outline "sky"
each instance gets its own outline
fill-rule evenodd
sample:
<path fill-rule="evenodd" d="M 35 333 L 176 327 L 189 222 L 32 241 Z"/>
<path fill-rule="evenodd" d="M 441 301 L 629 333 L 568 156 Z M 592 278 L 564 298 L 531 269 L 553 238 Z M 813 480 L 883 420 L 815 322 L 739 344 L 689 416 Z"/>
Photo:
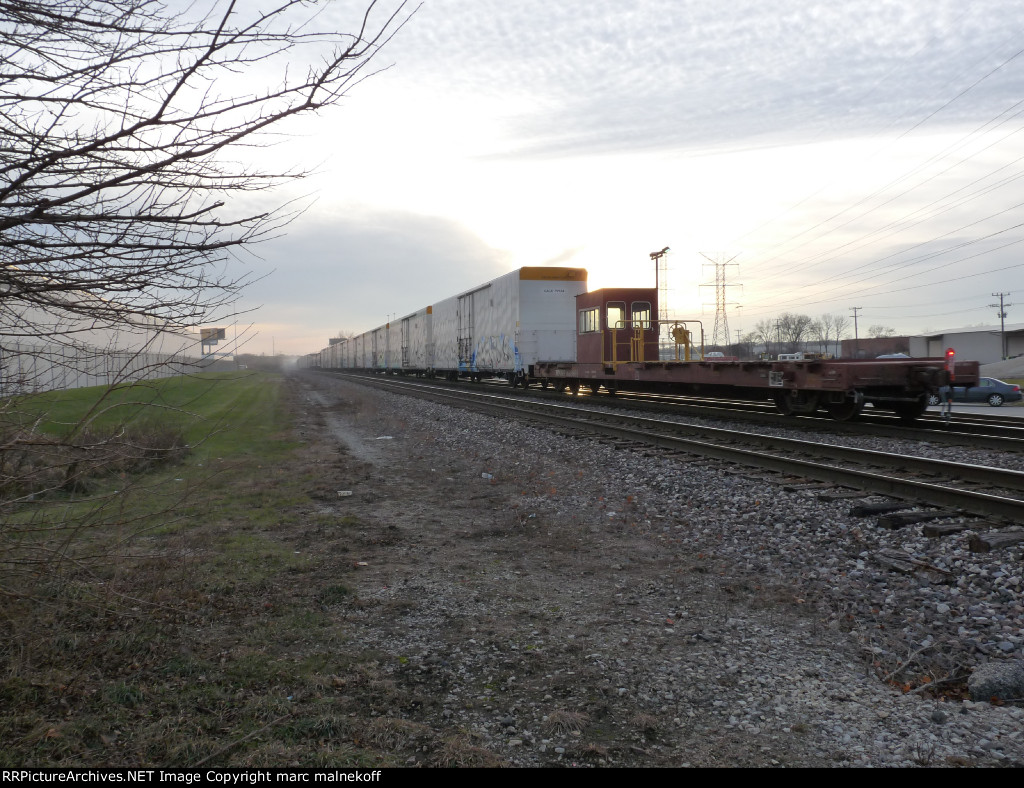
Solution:
<path fill-rule="evenodd" d="M 733 0 L 425 0 L 372 63 L 378 72 L 358 84 L 341 104 L 295 125 L 266 155 L 316 169 L 315 175 L 275 195 L 309 199 L 307 211 L 246 263 L 259 278 L 239 304 L 253 324 L 244 352 L 302 354 L 317 351 L 340 332 L 358 334 L 525 265 L 562 265 L 588 268 L 590 287 L 655 285 L 650 252 L 668 247 L 669 312 L 715 324 L 715 261 L 724 265 L 726 314 L 731 338 L 783 313 L 857 315 L 860 336 L 877 324 L 907 335 L 997 322 L 994 294 L 1007 293 L 1009 323 L 1024 323 L 1024 0 L 884 0 L 832 2 Z M 315 23 L 351 31 L 366 5 L 353 0 L 333 0 Z"/>

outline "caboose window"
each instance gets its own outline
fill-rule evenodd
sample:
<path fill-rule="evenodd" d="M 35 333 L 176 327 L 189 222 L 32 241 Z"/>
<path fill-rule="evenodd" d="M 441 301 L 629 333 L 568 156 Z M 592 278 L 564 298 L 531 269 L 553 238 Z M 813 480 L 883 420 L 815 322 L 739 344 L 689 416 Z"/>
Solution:
<path fill-rule="evenodd" d="M 600 330 L 599 319 L 599 307 L 595 307 L 579 311 L 579 333 L 593 333 Z"/>
<path fill-rule="evenodd" d="M 625 302 L 607 302 L 606 309 L 607 327 L 610 329 L 621 329 L 625 327 L 624 323 L 625 317 Z"/>
<path fill-rule="evenodd" d="M 651 329 L 651 307 L 649 302 L 632 302 L 631 307 L 631 317 L 634 328 L 639 325 L 645 330 Z"/>

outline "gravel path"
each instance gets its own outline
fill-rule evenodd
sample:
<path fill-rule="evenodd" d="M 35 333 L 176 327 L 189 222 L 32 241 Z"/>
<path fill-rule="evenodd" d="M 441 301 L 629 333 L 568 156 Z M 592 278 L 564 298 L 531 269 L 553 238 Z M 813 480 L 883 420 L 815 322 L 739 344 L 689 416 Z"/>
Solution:
<path fill-rule="evenodd" d="M 409 764 L 822 766 L 1024 765 L 1024 707 L 964 700 L 962 679 L 985 663 L 1013 664 L 1024 658 L 1021 548 L 976 555 L 967 552 L 969 532 L 939 540 L 922 537 L 919 525 L 892 532 L 850 515 L 851 501 L 826 501 L 698 459 L 670 458 L 630 451 L 306 374 L 298 377 L 305 400 L 305 438 L 337 443 L 338 460 L 323 483 L 352 492 L 350 497 L 322 500 L 324 510 L 362 523 L 352 545 L 354 598 L 336 603 L 356 642 L 377 654 L 374 674 L 363 683 L 359 710 L 409 752 Z M 920 563 L 917 574 L 897 573 L 884 562 L 885 551 L 901 551 Z M 418 731 L 452 741 L 450 750 L 416 746 Z"/>

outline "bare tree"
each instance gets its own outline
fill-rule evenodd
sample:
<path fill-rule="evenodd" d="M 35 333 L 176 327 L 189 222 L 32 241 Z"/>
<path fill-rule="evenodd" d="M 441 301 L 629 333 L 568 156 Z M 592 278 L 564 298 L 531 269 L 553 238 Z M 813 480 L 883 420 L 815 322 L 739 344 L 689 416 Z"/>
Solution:
<path fill-rule="evenodd" d="M 229 150 L 245 153 L 286 119 L 334 104 L 363 76 L 373 56 L 401 22 L 395 12 L 378 20 L 373 1 L 354 34 L 323 34 L 305 27 L 303 0 L 282 0 L 264 12 L 231 2 L 215 3 L 210 15 L 197 19 L 171 14 L 155 0 L 0 0 L 0 122 L 4 141 L 0 153 L 0 328 L 10 335 L 14 309 L 34 306 L 58 316 L 46 330 L 50 336 L 66 336 L 85 330 L 72 317 L 83 317 L 90 328 L 142 323 L 196 325 L 232 302 L 246 277 L 225 275 L 218 266 L 231 252 L 276 234 L 294 212 L 290 208 L 243 213 L 228 208 L 230 195 L 261 190 L 305 173 L 293 171 L 265 172 L 226 157 Z M 256 79 L 239 80 L 245 72 L 255 72 Z"/>
<path fill-rule="evenodd" d="M 813 319 L 806 315 L 791 313 L 784 313 L 777 318 L 780 341 L 784 344 L 788 352 L 796 352 L 801 349 L 801 346 L 811 334 Z"/>
<path fill-rule="evenodd" d="M 828 341 L 831 331 L 831 323 L 828 319 L 829 315 L 823 315 L 822 317 L 812 322 L 808 330 L 809 335 L 815 338 L 819 344 L 819 352 L 827 353 Z"/>
<path fill-rule="evenodd" d="M 756 322 L 754 331 L 751 334 L 755 343 L 759 343 L 764 345 L 766 354 L 771 355 L 773 351 L 773 343 L 779 342 L 778 333 L 778 325 L 776 320 L 772 318 L 766 318 Z"/>
<path fill-rule="evenodd" d="M 267 144 L 289 119 L 333 106 L 370 73 L 372 58 L 408 18 L 403 0 L 384 10 L 367 0 L 350 34 L 319 30 L 309 0 L 277 0 L 268 6 L 227 0 L 208 0 L 209 12 L 198 16 L 194 3 L 178 14 L 156 0 L 0 0 L 0 367 L 0 396 L 10 377 L 10 357 L 29 360 L 20 376 L 36 376 L 27 388 L 62 387 L 58 379 L 43 387 L 37 362 L 44 357 L 52 374 L 59 364 L 86 366 L 85 383 L 117 383 L 139 365 L 166 363 L 160 346 L 187 328 L 226 318 L 247 278 L 226 264 L 241 250 L 281 232 L 297 207 L 253 208 L 255 199 L 237 200 L 307 174 L 299 169 L 267 170 L 253 165 L 253 150 Z M 101 464 L 120 439 L 90 436 L 85 426 L 62 439 L 45 438 L 10 419 L 0 430 L 0 515 L 0 551 L 21 549 L 20 532 L 50 533 L 16 508 L 24 501 L 39 502 L 55 490 L 80 490 L 85 454 Z M 110 377 L 111 347 L 132 346 Z M 112 451 L 132 466 L 134 448 L 121 441 L 125 451 Z M 182 449 L 174 436 L 167 440 L 167 457 Z M 20 354 L 23 341 L 46 349 Z M 80 526 L 62 521 L 53 530 L 73 531 Z M 108 375 L 90 377 L 96 360 Z M 44 545 L 36 555 L 52 555 L 60 549 Z M 10 416 L 9 399 L 0 411 Z"/>
<path fill-rule="evenodd" d="M 812 324 L 812 333 L 817 337 L 823 353 L 830 353 L 830 343 L 834 344 L 834 355 L 840 355 L 840 341 L 849 328 L 849 318 L 841 314 L 833 314 L 825 313 Z"/>
<path fill-rule="evenodd" d="M 850 316 L 838 313 L 833 315 L 833 327 L 835 346 L 835 351 L 834 356 L 839 357 L 842 355 L 841 350 L 841 340 L 849 335 L 851 327 Z"/>
<path fill-rule="evenodd" d="M 872 338 L 883 338 L 896 336 L 896 330 L 889 327 L 878 324 L 875 325 L 871 325 L 868 329 L 868 336 Z"/>

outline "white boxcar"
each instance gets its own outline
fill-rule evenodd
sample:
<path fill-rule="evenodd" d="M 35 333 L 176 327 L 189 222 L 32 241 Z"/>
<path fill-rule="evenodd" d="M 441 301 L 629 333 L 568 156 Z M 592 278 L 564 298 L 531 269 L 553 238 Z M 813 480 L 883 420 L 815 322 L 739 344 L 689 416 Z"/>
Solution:
<path fill-rule="evenodd" d="M 433 347 L 432 328 L 433 308 L 429 306 L 392 323 L 392 369 L 402 374 L 421 374 L 433 368 Z"/>
<path fill-rule="evenodd" d="M 371 361 L 370 368 L 376 370 L 384 370 L 388 368 L 389 353 L 389 334 L 387 325 L 376 328 L 370 333 L 371 351 Z"/>
<path fill-rule="evenodd" d="M 400 323 L 397 321 L 391 321 L 385 325 L 385 367 L 389 374 L 398 374 L 401 370 L 401 355 L 399 350 L 400 344 Z"/>
<path fill-rule="evenodd" d="M 326 350 L 327 360 L 327 368 L 335 369 L 339 367 L 339 358 L 340 346 L 338 342 L 332 342 Z"/>
<path fill-rule="evenodd" d="M 587 273 L 585 269 L 556 267 L 524 267 L 476 288 L 435 304 L 433 310 L 434 368 L 448 374 L 494 374 L 516 379 L 532 375 L 532 366 L 538 361 L 575 361 L 576 314 L 575 297 L 587 291 Z"/>
<path fill-rule="evenodd" d="M 350 357 L 351 363 L 351 368 L 356 369 L 360 369 L 365 368 L 364 357 L 365 334 L 359 334 L 351 340 L 352 345 L 352 349 Z"/>
<path fill-rule="evenodd" d="M 366 332 L 360 335 L 360 344 L 358 349 L 359 353 L 358 358 L 358 367 L 361 369 L 373 369 L 372 338 L 372 331 Z"/>

